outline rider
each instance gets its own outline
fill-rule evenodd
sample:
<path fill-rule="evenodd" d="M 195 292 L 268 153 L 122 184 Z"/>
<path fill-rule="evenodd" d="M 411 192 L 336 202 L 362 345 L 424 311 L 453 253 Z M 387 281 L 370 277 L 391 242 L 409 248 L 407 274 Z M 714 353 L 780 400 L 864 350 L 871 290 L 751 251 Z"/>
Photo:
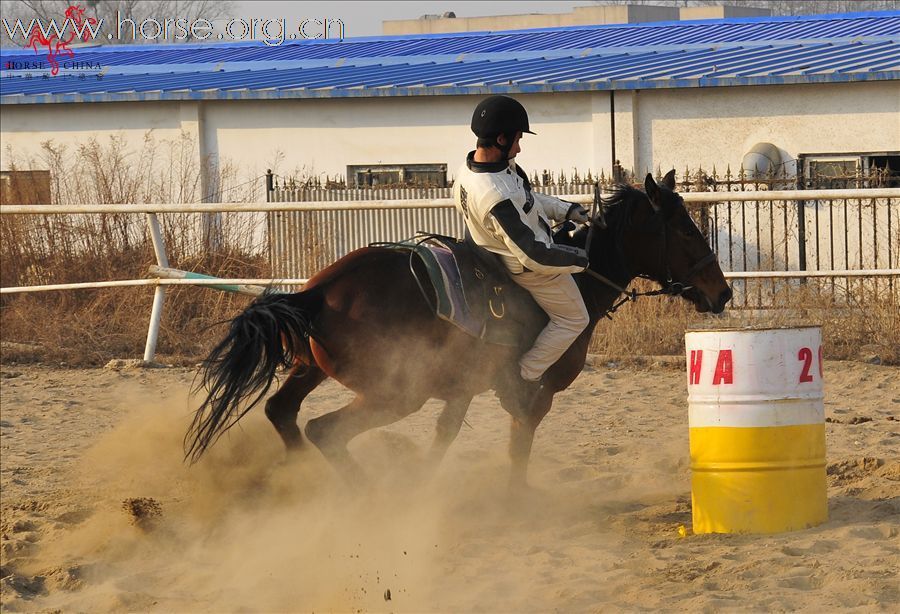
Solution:
<path fill-rule="evenodd" d="M 582 249 L 553 244 L 549 220 L 585 223 L 589 220 L 588 212 L 582 206 L 532 191 L 527 175 L 513 160 L 521 150 L 520 139 L 523 133 L 531 133 L 527 113 L 523 106 L 513 98 L 496 95 L 482 100 L 475 109 L 470 126 L 477 137 L 477 144 L 457 173 L 454 191 L 455 205 L 465 217 L 469 238 L 484 249 L 497 255 L 508 269 L 513 280 L 528 291 L 549 317 L 549 322 L 536 339 L 532 348 L 520 358 L 517 373 L 511 375 L 507 390 L 500 391 L 502 401 L 508 392 L 514 394 L 518 412 L 528 412 L 541 386 L 544 372 L 560 358 L 587 326 L 589 319 L 583 299 L 571 274 L 583 271 L 588 265 L 587 253 Z"/>

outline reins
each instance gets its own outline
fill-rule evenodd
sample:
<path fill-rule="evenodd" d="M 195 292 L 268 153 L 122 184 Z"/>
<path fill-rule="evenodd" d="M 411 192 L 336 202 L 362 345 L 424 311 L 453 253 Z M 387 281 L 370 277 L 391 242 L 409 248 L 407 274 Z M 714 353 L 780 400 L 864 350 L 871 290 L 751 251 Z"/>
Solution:
<path fill-rule="evenodd" d="M 661 217 L 662 222 L 660 226 L 662 239 L 661 260 L 665 264 L 666 274 L 666 281 L 662 288 L 639 293 L 633 287 L 630 291 L 615 283 L 603 275 L 589 268 L 585 268 L 584 272 L 595 279 L 617 291 L 625 296 L 603 312 L 601 316 L 611 320 L 611 315 L 627 302 L 634 302 L 641 296 L 658 296 L 662 295 L 679 296 L 695 287 L 688 283 L 704 268 L 717 259 L 712 250 L 694 265 L 682 281 L 674 281 L 668 259 L 667 238 L 665 219 Z M 589 248 L 596 223 L 593 210 L 585 248 Z M 649 276 L 640 274 L 636 277 L 655 281 Z M 595 207 L 598 202 L 595 198 Z M 618 245 L 617 249 L 622 250 Z"/>
<path fill-rule="evenodd" d="M 604 311 L 601 317 L 605 317 L 611 320 L 611 314 L 616 312 L 624 303 L 636 301 L 638 297 L 647 296 L 651 296 L 668 295 L 677 296 L 693 287 L 694 286 L 685 286 L 678 282 L 669 282 L 662 289 L 639 292 L 635 289 L 628 290 L 616 284 L 604 276 L 590 269 L 585 269 L 584 273 L 609 286 L 625 296 Z M 650 277 L 640 276 L 638 277 L 649 279 Z"/>

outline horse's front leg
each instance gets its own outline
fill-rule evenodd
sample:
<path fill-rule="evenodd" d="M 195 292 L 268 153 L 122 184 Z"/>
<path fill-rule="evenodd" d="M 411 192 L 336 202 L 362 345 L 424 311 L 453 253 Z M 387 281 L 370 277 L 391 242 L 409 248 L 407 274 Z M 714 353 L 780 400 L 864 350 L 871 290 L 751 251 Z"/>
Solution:
<path fill-rule="evenodd" d="M 371 429 L 389 425 L 407 416 L 420 408 L 426 399 L 403 396 L 395 398 L 385 397 L 369 398 L 359 393 L 356 398 L 343 408 L 312 419 L 306 425 L 304 431 L 307 437 L 351 486 L 363 486 L 367 479 L 361 465 L 354 460 L 347 449 L 347 444 L 356 436 Z"/>
<path fill-rule="evenodd" d="M 458 434 L 472 400 L 472 396 L 466 396 L 450 399 L 446 403 L 438 419 L 435 437 L 428 455 L 427 464 L 429 471 L 434 471 L 439 465 L 444 457 L 447 450 Z"/>
<path fill-rule="evenodd" d="M 535 431 L 552 406 L 554 392 L 545 388 L 540 391 L 535 399 L 527 418 L 520 419 L 513 417 L 511 421 L 511 430 L 509 451 L 512 463 L 510 481 L 510 487 L 514 489 L 519 488 L 527 488 L 527 472 Z"/>

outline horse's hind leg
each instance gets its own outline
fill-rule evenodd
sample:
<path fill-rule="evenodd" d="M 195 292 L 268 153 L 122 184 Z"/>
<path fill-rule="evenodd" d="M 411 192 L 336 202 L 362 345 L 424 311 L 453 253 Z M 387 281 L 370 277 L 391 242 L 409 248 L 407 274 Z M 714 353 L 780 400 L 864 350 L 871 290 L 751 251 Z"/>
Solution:
<path fill-rule="evenodd" d="M 447 450 L 458 434 L 473 397 L 468 396 L 460 398 L 448 399 L 438 419 L 434 441 L 428 455 L 428 467 L 435 470 L 442 460 Z"/>
<path fill-rule="evenodd" d="M 364 472 L 357 462 L 351 457 L 347 449 L 347 444 L 356 436 L 371 429 L 388 425 L 405 417 L 417 410 L 424 404 L 424 399 L 374 399 L 359 395 L 351 403 L 340 409 L 310 420 L 304 430 L 307 438 L 317 446 L 329 462 L 352 484 L 361 484 L 365 478 Z"/>
<path fill-rule="evenodd" d="M 266 401 L 265 413 L 282 439 L 288 451 L 296 450 L 302 445 L 302 439 L 297 423 L 297 416 L 303 399 L 323 381 L 328 377 L 317 366 L 295 365 L 289 373 L 285 381 L 276 393 Z"/>

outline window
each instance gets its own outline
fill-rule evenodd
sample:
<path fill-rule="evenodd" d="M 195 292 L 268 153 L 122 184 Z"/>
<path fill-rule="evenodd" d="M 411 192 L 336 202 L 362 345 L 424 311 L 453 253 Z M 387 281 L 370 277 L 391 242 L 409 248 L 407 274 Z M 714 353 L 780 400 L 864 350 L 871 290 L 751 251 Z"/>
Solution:
<path fill-rule="evenodd" d="M 398 165 L 351 165 L 347 167 L 348 184 L 357 187 L 402 186 L 433 187 L 447 187 L 447 164 L 400 164 Z"/>
<path fill-rule="evenodd" d="M 886 154 L 884 155 L 874 155 L 869 157 L 868 161 L 870 170 L 877 171 L 879 181 L 877 185 L 872 185 L 872 187 L 900 187 L 900 155 L 896 154 Z"/>
<path fill-rule="evenodd" d="M 799 186 L 809 189 L 829 189 L 883 187 L 900 187 L 900 152 L 881 152 L 883 153 L 819 154 L 804 154 L 800 156 L 803 175 Z"/>
<path fill-rule="evenodd" d="M 46 204 L 51 203 L 50 182 L 50 172 L 43 170 L 31 170 L 29 171 L 0 171 L 0 202 L 10 205 L 17 204 L 21 205 Z"/>

